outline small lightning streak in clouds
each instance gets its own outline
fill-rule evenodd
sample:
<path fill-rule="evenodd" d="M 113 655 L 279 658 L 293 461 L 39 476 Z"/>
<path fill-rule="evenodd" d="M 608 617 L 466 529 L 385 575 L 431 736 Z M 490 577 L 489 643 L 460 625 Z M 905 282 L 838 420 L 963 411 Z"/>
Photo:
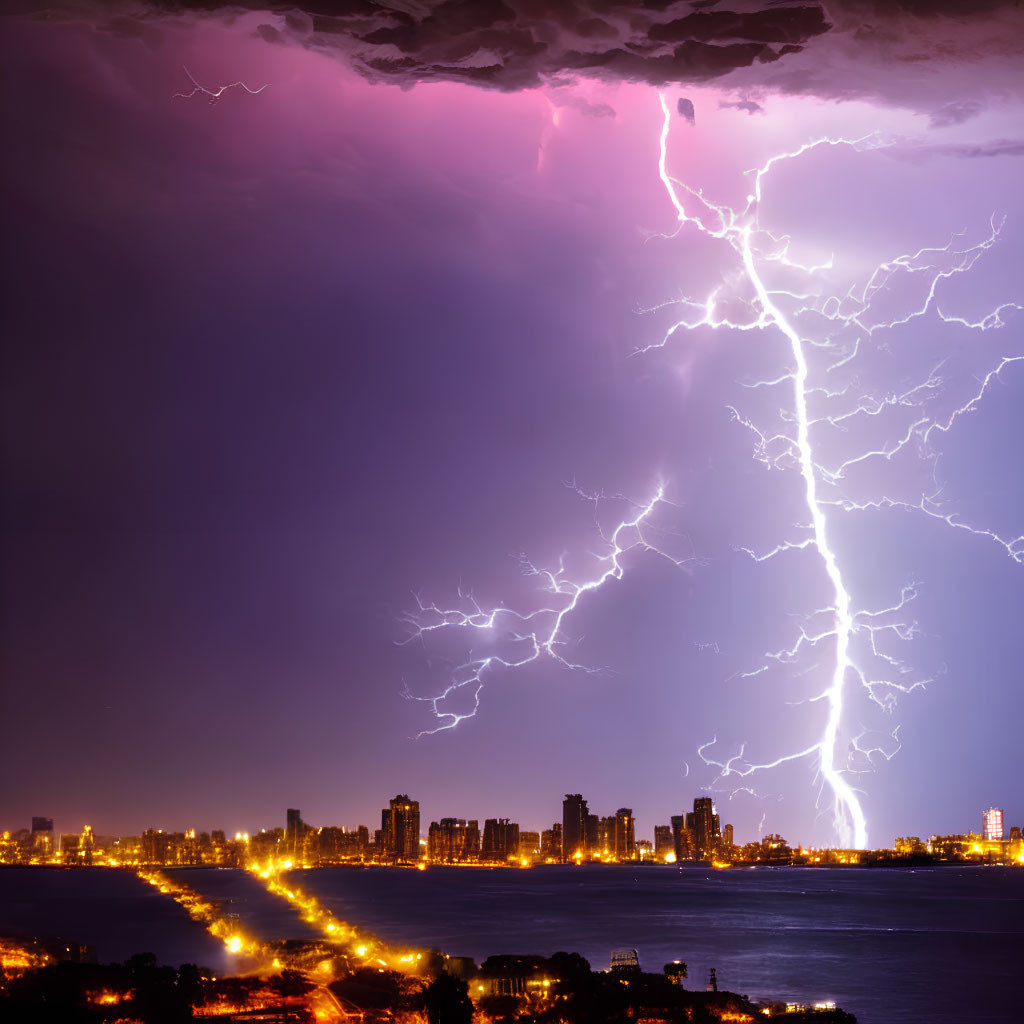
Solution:
<path fill-rule="evenodd" d="M 178 98 L 189 99 L 198 94 L 208 96 L 210 104 L 216 102 L 226 91 L 240 87 L 251 95 L 257 95 L 263 92 L 268 86 L 265 84 L 256 89 L 250 88 L 243 80 L 219 86 L 215 89 L 208 88 L 197 81 L 188 68 L 183 65 L 183 69 L 193 86 L 192 90 L 187 93 L 174 93 L 172 98 Z"/>
<path fill-rule="evenodd" d="M 827 510 L 912 509 L 998 543 L 1016 562 L 1024 562 L 1024 537 L 1006 538 L 985 527 L 968 524 L 943 508 L 936 470 L 938 455 L 930 443 L 976 407 L 1003 372 L 1024 356 L 1006 356 L 981 380 L 974 396 L 943 419 L 928 409 L 945 385 L 940 366 L 918 384 L 895 395 L 859 394 L 856 374 L 843 386 L 833 386 L 828 374 L 855 364 L 873 335 L 928 315 L 979 332 L 1003 327 L 1007 314 L 1024 307 L 1009 301 L 975 322 L 940 310 L 936 293 L 943 281 L 967 272 L 997 241 L 1003 224 L 993 219 L 989 235 L 975 245 L 958 247 L 956 237 L 944 246 L 898 256 L 877 266 L 863 285 L 837 295 L 823 294 L 820 275 L 834 265 L 806 266 L 789 259 L 790 239 L 760 228 L 757 209 L 772 167 L 823 147 L 846 147 L 859 152 L 884 145 L 877 136 L 814 139 L 789 152 L 777 153 L 753 173 L 753 186 L 744 207 L 737 209 L 715 203 L 668 172 L 667 153 L 672 114 L 663 94 L 658 173 L 679 220 L 672 236 L 688 226 L 731 247 L 743 273 L 738 277 L 753 294 L 735 295 L 735 284 L 718 284 L 706 297 L 684 297 L 651 308 L 649 312 L 677 306 L 680 314 L 660 339 L 637 352 L 664 347 L 680 334 L 701 327 L 777 332 L 785 340 L 791 364 L 775 377 L 746 384 L 752 388 L 786 388 L 791 397 L 779 415 L 782 427 L 765 429 L 730 405 L 731 418 L 754 436 L 754 457 L 769 469 L 794 472 L 799 480 L 804 521 L 793 524 L 793 534 L 764 553 L 739 548 L 760 563 L 798 551 L 815 551 L 832 593 L 829 605 L 807 614 L 792 645 L 765 654 L 765 664 L 737 676 L 744 680 L 776 670 L 805 673 L 818 667 L 805 661 L 809 653 L 828 648 L 829 682 L 808 702 L 825 706 L 824 724 L 813 742 L 761 764 L 746 759 L 744 744 L 733 756 L 716 755 L 717 737 L 698 748 L 702 762 L 718 771 L 714 783 L 731 794 L 754 791 L 743 780 L 795 760 L 813 759 L 822 794 L 830 793 L 833 825 L 842 845 L 867 846 L 867 822 L 861 799 L 848 778 L 894 756 L 900 747 L 898 728 L 877 739 L 865 730 L 843 747 L 849 684 L 858 684 L 880 710 L 891 713 L 899 697 L 930 683 L 891 651 L 891 640 L 910 641 L 919 631 L 907 614 L 918 585 L 907 585 L 892 606 L 876 610 L 856 608 L 831 533 Z M 889 460 L 908 450 L 930 464 L 934 488 L 914 502 L 884 494 L 860 498 L 849 494 L 851 471 L 863 464 Z M 909 423 L 883 446 L 867 445 L 843 461 L 828 466 L 822 443 L 839 430 L 848 433 L 863 420 L 896 412 L 909 413 Z M 926 282 L 924 301 L 895 317 L 875 313 L 875 301 L 905 279 Z M 800 277 L 800 288 L 769 288 L 767 270 Z M 804 322 L 826 323 L 825 331 L 802 328 Z M 745 319 L 726 316 L 739 303 Z M 829 411 L 814 414 L 823 402 Z"/>
<path fill-rule="evenodd" d="M 701 562 L 686 539 L 655 523 L 657 512 L 679 507 L 665 497 L 665 487 L 660 483 L 647 503 L 632 502 L 620 495 L 591 494 L 572 486 L 576 493 L 593 505 L 595 527 L 603 548 L 592 556 L 594 571 L 581 575 L 569 571 L 564 556 L 555 568 L 540 568 L 522 556 L 519 560 L 522 574 L 539 579 L 544 598 L 542 605 L 526 612 L 502 605 L 484 607 L 470 594 L 459 593 L 459 604 L 447 607 L 417 599 L 417 607 L 404 619 L 411 633 L 402 643 L 423 639 L 435 631 L 464 630 L 488 648 L 500 643 L 504 652 L 475 655 L 471 649 L 469 657 L 452 671 L 449 684 L 435 696 L 416 696 L 406 687 L 405 697 L 427 704 L 438 726 L 417 733 L 417 737 L 452 729 L 476 714 L 486 680 L 499 670 L 519 668 L 543 658 L 550 658 L 569 669 L 595 672 L 594 668 L 572 660 L 566 652 L 570 642 L 568 622 L 586 598 L 610 582 L 624 577 L 627 555 L 649 552 L 681 568 L 695 567 Z M 610 532 L 603 529 L 599 520 L 600 507 L 608 502 L 625 503 L 629 511 Z M 463 694 L 469 697 L 469 710 L 453 711 L 449 702 Z M 672 539 L 690 549 L 684 556 L 671 549 Z"/>

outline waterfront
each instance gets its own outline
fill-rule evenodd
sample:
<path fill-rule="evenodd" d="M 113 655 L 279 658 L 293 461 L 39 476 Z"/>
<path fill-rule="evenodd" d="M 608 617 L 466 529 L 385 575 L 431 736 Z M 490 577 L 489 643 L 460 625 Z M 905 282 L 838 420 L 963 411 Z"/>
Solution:
<path fill-rule="evenodd" d="M 1017 1019 L 1014 974 L 1024 952 L 1024 873 L 996 868 L 878 869 L 729 869 L 594 866 L 499 870 L 436 868 L 423 872 L 399 869 L 323 869 L 291 873 L 292 882 L 318 897 L 339 916 L 392 941 L 433 947 L 481 961 L 489 955 L 514 952 L 548 954 L 560 949 L 581 952 L 597 970 L 606 967 L 611 948 L 636 947 L 645 970 L 658 971 L 667 960 L 684 959 L 690 966 L 689 988 L 703 988 L 709 967 L 716 967 L 720 986 L 755 998 L 830 999 L 856 1015 L 861 1024 L 959 1023 L 1004 1024 Z M 100 960 L 120 959 L 145 947 L 167 962 L 195 961 L 226 970 L 231 957 L 178 907 L 126 872 L 11 869 L 0 872 L 0 923 L 24 933 L 33 928 L 95 945 Z M 265 938 L 308 938 L 308 926 L 244 872 L 209 869 L 170 871 L 207 895 L 227 902 L 247 928 Z"/>

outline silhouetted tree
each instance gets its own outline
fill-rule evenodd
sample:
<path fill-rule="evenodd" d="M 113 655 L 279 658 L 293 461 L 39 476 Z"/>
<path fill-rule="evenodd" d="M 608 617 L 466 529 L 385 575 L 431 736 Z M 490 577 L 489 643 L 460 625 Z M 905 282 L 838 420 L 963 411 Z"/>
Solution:
<path fill-rule="evenodd" d="M 467 983 L 446 973 L 440 973 L 426 989 L 424 993 L 424 1004 L 430 1024 L 471 1024 L 474 1010 L 473 1004 L 468 995 Z"/>

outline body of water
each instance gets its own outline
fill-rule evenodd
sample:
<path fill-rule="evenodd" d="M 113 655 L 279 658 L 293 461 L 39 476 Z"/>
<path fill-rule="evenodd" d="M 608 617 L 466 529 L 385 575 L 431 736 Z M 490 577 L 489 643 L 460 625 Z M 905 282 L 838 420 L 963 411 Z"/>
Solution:
<path fill-rule="evenodd" d="M 734 868 L 724 872 L 685 867 L 590 866 L 528 869 L 321 869 L 291 873 L 291 882 L 316 895 L 339 916 L 391 942 L 431 947 L 480 961 L 493 954 L 579 952 L 597 969 L 606 969 L 611 948 L 636 947 L 644 970 L 659 971 L 666 962 L 680 958 L 690 966 L 689 987 L 703 988 L 711 967 L 716 968 L 720 987 L 752 996 L 809 1002 L 829 998 L 867 1024 L 1008 1024 L 1024 1020 L 1024 997 L 1017 984 L 1024 964 L 1024 870 L 995 868 L 853 869 Z M 223 949 L 170 900 L 128 874 L 98 870 L 61 872 L 15 869 L 0 872 L 0 932 L 54 934 L 94 944 L 102 961 L 149 949 L 170 964 L 188 961 L 221 966 Z M 175 874 L 206 895 L 229 901 L 245 927 L 263 938 L 306 938 L 310 932 L 286 903 L 266 893 L 244 872 L 191 868 Z"/>

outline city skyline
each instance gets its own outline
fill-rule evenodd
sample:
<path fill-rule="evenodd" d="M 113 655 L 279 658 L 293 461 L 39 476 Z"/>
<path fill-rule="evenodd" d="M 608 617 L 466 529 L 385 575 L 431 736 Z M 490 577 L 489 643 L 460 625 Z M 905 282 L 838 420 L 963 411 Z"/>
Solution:
<path fill-rule="evenodd" d="M 220 836 L 220 842 L 277 835 L 283 847 L 276 856 L 294 855 L 302 835 L 327 832 L 357 839 L 360 851 L 387 849 L 393 860 L 409 863 L 424 855 L 435 861 L 439 850 L 451 854 L 464 845 L 483 861 L 517 859 L 513 851 L 523 837 L 536 846 L 529 859 L 541 862 L 552 857 L 565 863 L 602 856 L 626 861 L 643 856 L 661 861 L 667 851 L 678 861 L 711 860 L 720 841 L 737 848 L 770 840 L 785 841 L 791 849 L 816 849 L 798 836 L 784 838 L 766 822 L 756 835 L 736 837 L 734 824 L 723 820 L 710 795 L 694 796 L 691 810 L 639 828 L 630 808 L 621 808 L 609 816 L 589 811 L 589 802 L 579 794 L 566 794 L 561 804 L 561 817 L 547 824 L 513 822 L 508 818 L 482 816 L 457 818 L 449 815 L 421 815 L 420 803 L 406 794 L 398 794 L 380 811 L 381 829 L 358 823 L 305 822 L 300 808 L 287 808 L 283 824 L 262 824 L 244 829 L 149 826 L 136 832 L 102 832 L 87 824 L 69 832 L 55 827 L 53 817 L 32 816 L 31 830 L 12 828 L 0 820 L 0 833 L 15 840 L 19 832 L 29 835 L 30 847 L 38 852 L 58 853 L 61 837 L 94 836 L 105 839 L 152 836 Z M 1024 826 L 1012 824 L 1002 808 L 988 807 L 979 813 L 978 822 L 950 831 L 923 830 L 919 836 L 907 828 L 889 844 L 879 844 L 873 849 L 914 852 L 923 839 L 953 839 L 974 834 L 985 841 L 1019 843 Z M 499 838 L 496 830 L 507 830 L 507 838 Z"/>
<path fill-rule="evenodd" d="M 1024 485 L 1016 444 L 1024 429 L 1024 196 L 1020 188 L 1024 15 L 1012 5 L 950 2 L 935 16 L 916 3 L 745 4 L 739 13 L 611 0 L 601 26 L 544 5 L 422 5 L 429 19 L 368 4 L 367 13 L 271 10 L 85 0 L 71 11 L 32 2 L 3 22 L 4 225 L 2 289 L 4 364 L 0 754 L 0 821 L 40 815 L 128 834 L 159 821 L 242 831 L 296 803 L 313 820 L 376 823 L 375 792 L 414 795 L 425 808 L 543 828 L 554 781 L 651 826 L 689 811 L 680 794 L 709 793 L 738 836 L 771 830 L 818 846 L 962 829 L 992 802 L 1024 820 L 1015 727 L 1022 718 Z"/>

